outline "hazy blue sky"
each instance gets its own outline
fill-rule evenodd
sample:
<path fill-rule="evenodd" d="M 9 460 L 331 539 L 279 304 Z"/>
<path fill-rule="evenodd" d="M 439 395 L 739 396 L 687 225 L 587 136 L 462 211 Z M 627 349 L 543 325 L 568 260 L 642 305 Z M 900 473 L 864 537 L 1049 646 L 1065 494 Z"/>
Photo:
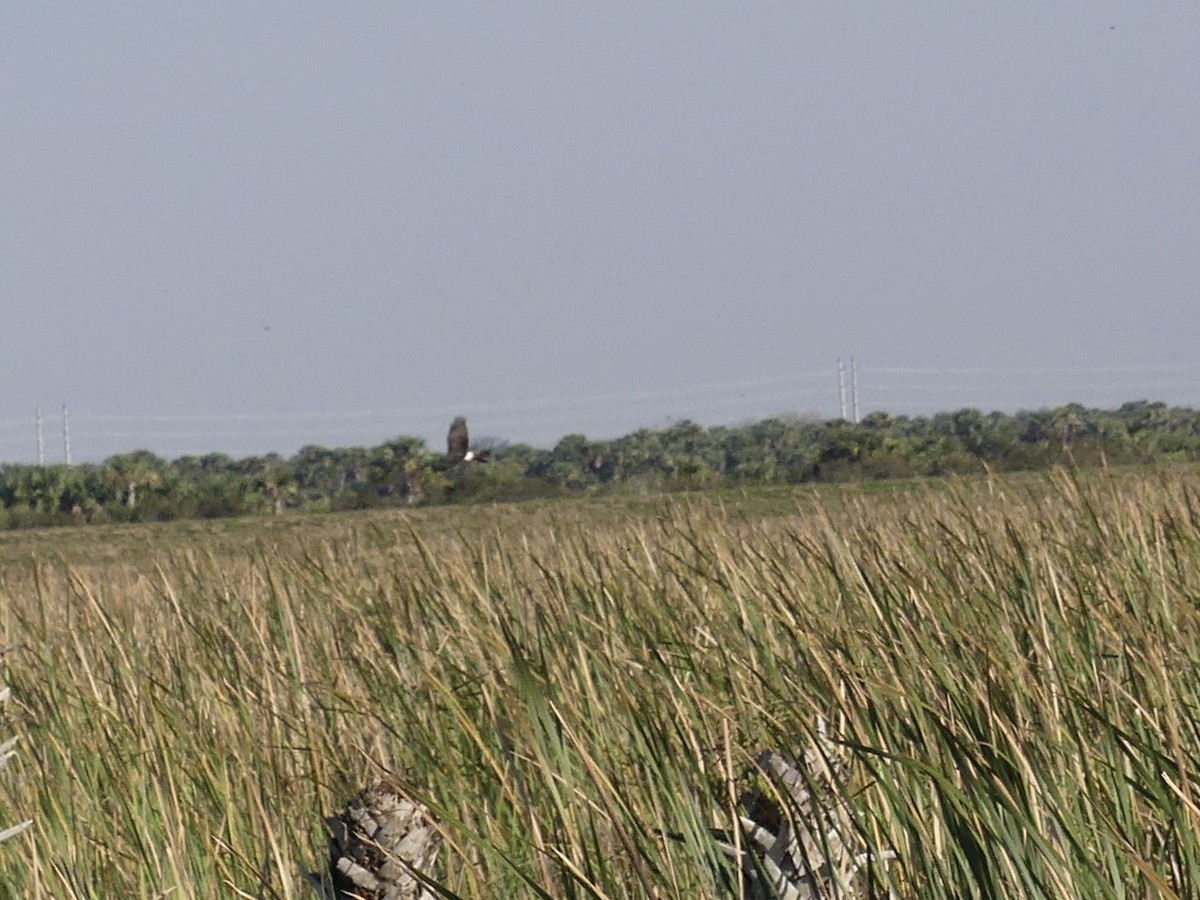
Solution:
<path fill-rule="evenodd" d="M 837 415 L 836 357 L 858 358 L 862 408 L 924 413 L 970 405 L 1010 410 L 1073 401 L 1109 406 L 1141 397 L 1200 406 L 1200 4 L 1187 2 L 803 3 L 157 3 L 113 0 L 95 4 L 3 3 L 0 15 L 0 460 L 35 457 L 34 408 L 45 412 L 49 460 L 61 459 L 60 404 L 69 402 L 76 460 L 144 446 L 161 453 L 293 451 L 305 443 L 362 444 L 414 433 L 438 443 L 452 414 L 467 413 L 474 433 L 545 444 L 570 431 L 606 436 L 687 416 L 711 425 L 788 411 Z"/>

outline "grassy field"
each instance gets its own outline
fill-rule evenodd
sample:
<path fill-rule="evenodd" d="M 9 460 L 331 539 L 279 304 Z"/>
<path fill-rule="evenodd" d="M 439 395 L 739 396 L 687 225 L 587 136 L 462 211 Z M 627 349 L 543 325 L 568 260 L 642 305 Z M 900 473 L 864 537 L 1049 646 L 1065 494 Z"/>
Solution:
<path fill-rule="evenodd" d="M 446 840 L 435 874 L 458 897 L 721 897 L 721 860 L 708 831 L 733 826 L 736 796 L 763 748 L 799 756 L 824 720 L 851 777 L 843 796 L 823 801 L 849 811 L 861 850 L 896 859 L 864 868 L 853 897 L 1200 897 L 1200 473 L 1171 471 L 912 484 L 882 492 L 851 488 L 448 508 L 427 511 L 17 533 L 0 535 L 0 635 L 14 696 L 3 731 L 22 733 L 21 758 L 0 779 L 0 826 L 32 816 L 34 827 L 0 847 L 0 897 L 306 897 L 302 873 L 323 863 L 324 817 L 383 772 L 407 783 L 439 817 Z"/>

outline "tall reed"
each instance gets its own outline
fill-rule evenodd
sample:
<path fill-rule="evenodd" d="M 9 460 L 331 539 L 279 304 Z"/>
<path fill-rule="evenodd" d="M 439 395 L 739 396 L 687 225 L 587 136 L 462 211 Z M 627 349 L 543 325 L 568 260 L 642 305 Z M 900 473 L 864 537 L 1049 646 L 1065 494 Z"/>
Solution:
<path fill-rule="evenodd" d="M 663 499 L 636 513 L 577 504 L 328 519 L 321 524 L 209 536 L 155 528 L 121 531 L 122 553 L 57 562 L 52 541 L 0 574 L 0 633 L 30 650 L 11 675 L 28 744 L 19 780 L 9 779 L 0 815 L 33 815 L 34 827 L 1 848 L 0 895 L 39 897 L 300 897 L 325 842 L 320 818 L 384 773 L 429 807 L 445 835 L 436 876 L 451 897 L 718 897 L 731 890 L 731 864 L 714 832 L 733 833 L 741 790 L 764 786 L 753 762 L 766 748 L 800 759 L 824 720 L 850 774 L 845 796 L 823 801 L 848 813 L 863 852 L 895 851 L 891 864 L 867 865 L 854 890 L 861 896 L 952 897 L 1200 896 L 1200 505 L 1197 476 L 1184 472 L 941 483 L 907 491 L 795 493 L 785 515 L 762 515 L 736 497 Z"/>

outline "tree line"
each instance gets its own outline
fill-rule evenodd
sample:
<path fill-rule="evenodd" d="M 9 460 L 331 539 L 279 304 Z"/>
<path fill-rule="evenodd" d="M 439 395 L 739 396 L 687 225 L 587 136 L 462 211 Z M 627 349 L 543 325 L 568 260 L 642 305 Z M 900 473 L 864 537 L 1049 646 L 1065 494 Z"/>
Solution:
<path fill-rule="evenodd" d="M 1081 465 L 1200 461 L 1200 410 L 1139 400 L 1108 411 L 1074 404 L 1013 414 L 965 409 L 924 417 L 894 416 L 876 411 L 857 423 L 799 417 L 775 418 L 737 426 L 704 427 L 687 419 L 658 430 L 644 429 L 610 440 L 592 440 L 581 434 L 565 435 L 551 450 L 491 440 L 491 462 L 443 471 L 436 464 L 441 456 L 418 438 L 401 436 L 372 447 L 327 448 L 310 444 L 288 458 L 274 453 L 237 459 L 219 452 L 168 461 L 144 449 L 116 455 L 99 464 L 37 466 L 17 464 L 0 465 L 0 528 L 112 521 L 123 522 L 358 509 L 385 506 L 511 500 L 619 490 L 662 490 L 896 478 L 1029 470 L 1067 463 Z"/>

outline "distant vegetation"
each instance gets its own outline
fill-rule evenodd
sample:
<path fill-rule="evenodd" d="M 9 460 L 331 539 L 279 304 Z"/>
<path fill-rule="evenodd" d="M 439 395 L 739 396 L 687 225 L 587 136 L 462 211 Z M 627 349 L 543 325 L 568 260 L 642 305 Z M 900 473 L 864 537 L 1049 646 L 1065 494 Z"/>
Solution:
<path fill-rule="evenodd" d="M 662 430 L 641 430 L 613 440 L 592 440 L 581 434 L 567 435 L 551 450 L 494 441 L 491 463 L 439 471 L 435 464 L 441 454 L 417 438 L 399 437 L 374 447 L 330 448 L 308 445 L 289 458 L 276 454 L 236 459 L 219 452 L 167 461 L 146 450 L 113 456 L 101 464 L 70 466 L 7 465 L 0 468 L 0 528 L 111 521 L 145 521 L 280 513 L 286 510 L 318 511 L 475 501 L 495 501 L 624 490 L 662 490 L 860 480 L 1042 469 L 1067 462 L 1081 466 L 1200 460 L 1200 411 L 1139 400 L 1108 411 L 1074 404 L 1012 415 L 964 409 L 928 417 L 891 416 L 877 411 L 856 424 L 840 420 L 770 419 L 743 426 L 707 428 L 687 420 Z"/>

